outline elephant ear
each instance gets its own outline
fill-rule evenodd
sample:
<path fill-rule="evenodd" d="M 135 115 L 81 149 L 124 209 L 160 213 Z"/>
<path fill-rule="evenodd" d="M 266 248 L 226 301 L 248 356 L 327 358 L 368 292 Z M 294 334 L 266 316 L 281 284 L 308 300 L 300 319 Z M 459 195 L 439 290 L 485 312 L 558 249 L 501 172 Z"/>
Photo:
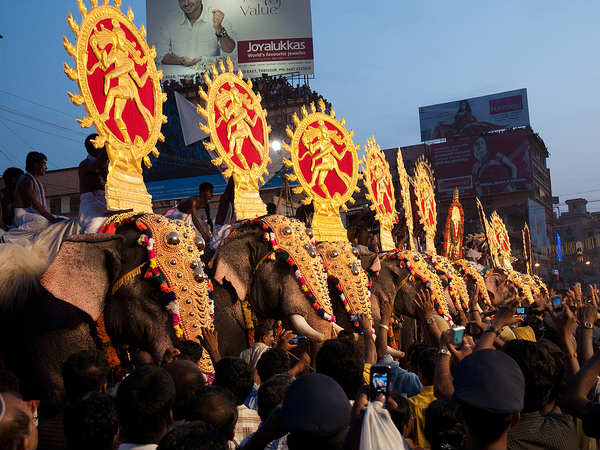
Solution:
<path fill-rule="evenodd" d="M 263 245 L 259 232 L 247 231 L 227 238 L 220 247 L 217 253 L 213 264 L 215 281 L 222 285 L 226 279 L 234 288 L 239 299 L 243 301 L 246 297 L 254 274 L 255 267 L 252 267 L 252 261 L 258 262 L 256 256 L 259 251 L 259 245 Z"/>
<path fill-rule="evenodd" d="M 106 297 L 111 285 L 121 271 L 121 255 L 124 238 L 117 235 L 87 234 L 89 235 L 72 236 L 63 242 L 57 256 L 42 276 L 40 281 L 43 287 L 55 297 L 72 305 L 87 313 L 95 322 L 103 311 Z"/>
<path fill-rule="evenodd" d="M 371 273 L 378 274 L 381 270 L 381 261 L 377 253 L 366 253 L 360 255 L 361 264 L 364 269 L 370 271 Z"/>

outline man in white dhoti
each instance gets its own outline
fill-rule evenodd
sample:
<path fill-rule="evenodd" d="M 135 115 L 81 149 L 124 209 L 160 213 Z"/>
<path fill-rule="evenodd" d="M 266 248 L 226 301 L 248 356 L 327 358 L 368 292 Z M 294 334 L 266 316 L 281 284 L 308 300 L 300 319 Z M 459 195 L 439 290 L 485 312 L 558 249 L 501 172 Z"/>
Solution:
<path fill-rule="evenodd" d="M 42 153 L 33 151 L 29 153 L 26 158 L 26 173 L 20 177 L 16 187 L 14 209 L 14 222 L 17 228 L 28 231 L 38 231 L 47 227 L 52 223 L 64 220 L 64 218 L 55 216 L 48 211 L 44 187 L 38 178 L 46 173 L 47 157 Z"/>
<path fill-rule="evenodd" d="M 108 156 L 105 148 L 97 149 L 92 142 L 98 135 L 94 133 L 88 136 L 85 141 L 85 146 L 88 153 L 87 158 L 80 163 L 79 168 L 80 199 L 79 220 L 83 233 L 96 233 L 106 220 L 106 210 L 105 187 L 108 170 Z"/>

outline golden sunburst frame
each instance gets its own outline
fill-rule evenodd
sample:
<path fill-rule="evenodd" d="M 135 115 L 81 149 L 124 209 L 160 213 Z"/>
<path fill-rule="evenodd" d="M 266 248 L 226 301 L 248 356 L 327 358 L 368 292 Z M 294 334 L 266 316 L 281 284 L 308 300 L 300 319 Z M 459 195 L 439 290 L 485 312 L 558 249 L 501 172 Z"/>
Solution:
<path fill-rule="evenodd" d="M 383 152 L 380 147 L 376 142 L 375 137 L 372 137 L 367 140 L 365 147 L 365 156 L 362 161 L 365 166 L 364 175 L 364 181 L 368 192 L 366 196 L 371 203 L 370 209 L 375 211 L 375 218 L 380 222 L 380 241 L 382 250 L 386 251 L 395 249 L 395 243 L 391 233 L 394 226 L 398 221 L 398 215 L 395 209 L 395 199 L 393 183 L 388 163 Z"/>
<path fill-rule="evenodd" d="M 146 31 L 143 25 L 138 29 L 133 23 L 134 15 L 130 7 L 126 16 L 120 11 L 121 0 L 115 0 L 112 7 L 109 0 L 103 0 L 102 5 L 96 0 L 91 0 L 92 7 L 89 11 L 82 0 L 77 0 L 77 4 L 83 20 L 79 25 L 69 12 L 67 22 L 77 38 L 76 45 L 71 44 L 67 38 L 63 36 L 63 44 L 67 53 L 75 59 L 75 69 L 65 63 L 64 70 L 67 76 L 78 83 L 80 94 L 68 93 L 71 102 L 77 106 L 84 105 L 89 116 L 77 120 L 84 129 L 94 125 L 99 135 L 93 142 L 96 148 L 106 147 L 109 159 L 109 170 L 105 190 L 108 210 L 123 210 L 132 209 L 135 213 L 152 212 L 152 202 L 144 183 L 141 164 L 152 166 L 148 154 L 160 155 L 155 147 L 157 140 L 165 141 L 160 131 L 167 118 L 162 113 L 162 105 L 167 95 L 162 93 L 160 83 L 162 72 L 157 70 L 155 63 L 156 51 L 154 47 L 150 48 L 145 40 Z"/>
<path fill-rule="evenodd" d="M 242 70 L 234 72 L 232 60 L 228 57 L 225 63 L 221 60 L 217 66 L 211 65 L 212 80 L 209 73 L 204 73 L 204 79 L 208 87 L 207 93 L 201 87 L 198 94 L 206 102 L 205 107 L 197 106 L 198 113 L 206 119 L 206 124 L 200 124 L 200 128 L 210 136 L 211 142 L 205 145 L 210 150 L 216 152 L 218 156 L 211 161 L 218 167 L 225 166 L 223 174 L 226 178 L 233 176 L 235 192 L 234 199 L 234 207 L 237 220 L 251 219 L 267 214 L 266 207 L 259 194 L 259 185 L 264 183 L 263 177 L 268 174 L 267 166 L 271 161 L 269 154 L 269 135 L 271 128 L 267 123 L 267 111 L 261 107 L 261 96 L 253 91 L 251 79 L 244 81 Z"/>
<path fill-rule="evenodd" d="M 397 167 L 401 190 L 401 195 L 407 229 L 408 229 L 408 234 L 409 250 L 416 251 L 413 236 L 413 229 L 414 225 L 413 218 L 411 197 L 410 190 L 410 179 L 406 171 L 401 149 L 399 146 L 397 154 Z"/>
<path fill-rule="evenodd" d="M 413 176 L 411 182 L 414 188 L 417 204 L 417 210 L 421 224 L 425 232 L 425 243 L 426 251 L 435 255 L 436 250 L 434 241 L 437 227 L 437 210 L 434 187 L 433 170 L 423 156 L 420 156 L 416 163 Z"/>
<path fill-rule="evenodd" d="M 513 270 L 511 258 L 511 248 L 510 239 L 505 225 L 503 221 L 495 210 L 490 217 L 490 225 L 493 233 L 496 239 L 496 241 L 500 266 L 506 270 Z"/>
<path fill-rule="evenodd" d="M 354 203 L 353 193 L 359 191 L 357 184 L 360 177 L 358 171 L 359 163 L 357 155 L 359 147 L 352 142 L 353 130 L 347 131 L 345 127 L 345 119 L 337 120 L 333 108 L 327 113 L 323 99 L 319 99 L 317 109 L 313 101 L 310 105 L 310 114 L 305 106 L 301 107 L 302 120 L 294 113 L 292 118 L 295 125 L 295 131 L 287 127 L 286 132 L 291 141 L 282 145 L 290 155 L 290 159 L 284 159 L 284 164 L 288 167 L 293 167 L 294 174 L 287 174 L 288 181 L 299 181 L 300 186 L 294 188 L 294 193 L 302 193 L 306 195 L 305 204 L 314 203 L 314 213 L 311 227 L 318 241 L 347 241 L 347 233 L 341 221 L 339 209 L 347 210 L 346 202 Z"/>

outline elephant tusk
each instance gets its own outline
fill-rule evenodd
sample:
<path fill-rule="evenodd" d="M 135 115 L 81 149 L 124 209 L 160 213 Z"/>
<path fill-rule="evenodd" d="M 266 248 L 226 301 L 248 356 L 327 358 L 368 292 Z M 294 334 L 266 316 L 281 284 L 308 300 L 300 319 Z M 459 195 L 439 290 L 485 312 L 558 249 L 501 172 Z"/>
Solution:
<path fill-rule="evenodd" d="M 333 331 L 334 331 L 334 335 L 337 336 L 344 328 L 335 323 L 332 323 Z"/>
<path fill-rule="evenodd" d="M 299 335 L 303 335 L 312 340 L 318 342 L 323 342 L 326 340 L 323 334 L 315 330 L 309 325 L 304 317 L 298 314 L 291 314 L 289 317 L 292 324 L 295 330 Z"/>
<path fill-rule="evenodd" d="M 399 350 L 393 348 L 389 346 L 387 346 L 387 353 L 391 355 L 392 357 L 397 358 L 403 358 L 405 355 L 405 353 Z"/>

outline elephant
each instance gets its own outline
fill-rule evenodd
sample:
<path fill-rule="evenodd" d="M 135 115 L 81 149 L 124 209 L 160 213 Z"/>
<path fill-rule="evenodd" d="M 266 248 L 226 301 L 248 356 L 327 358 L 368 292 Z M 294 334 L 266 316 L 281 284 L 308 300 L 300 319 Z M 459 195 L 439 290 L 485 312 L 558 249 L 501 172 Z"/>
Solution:
<path fill-rule="evenodd" d="M 80 350 L 102 348 L 96 329 L 96 320 L 103 314 L 106 331 L 116 349 L 126 344 L 149 352 L 155 361 L 161 362 L 167 350 L 172 350 L 175 337 L 171 313 L 165 307 L 164 294 L 154 280 L 146 278 L 135 269 L 148 266 L 148 251 L 139 245 L 140 232 L 134 221 L 118 228 L 115 234 L 99 234 L 73 235 L 64 240 L 56 257 L 40 278 L 41 289 L 25 299 L 3 297 L 0 303 L 2 353 L 7 366 L 21 377 L 26 397 L 58 401 L 62 399 L 63 386 L 61 373 L 62 365 L 69 355 Z M 195 258 L 201 249 L 194 248 L 189 257 Z M 155 219 L 162 216 L 144 215 Z M 159 260 L 162 252 L 157 250 Z"/>

